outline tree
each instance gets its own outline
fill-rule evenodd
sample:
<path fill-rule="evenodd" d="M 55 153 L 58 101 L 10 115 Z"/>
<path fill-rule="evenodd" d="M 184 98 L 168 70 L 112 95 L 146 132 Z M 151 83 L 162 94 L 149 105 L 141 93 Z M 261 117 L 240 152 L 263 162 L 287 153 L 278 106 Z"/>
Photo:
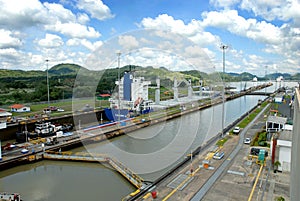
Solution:
<path fill-rule="evenodd" d="M 278 170 L 278 167 L 282 165 L 281 164 L 279 161 L 276 161 L 274 164 L 274 172 L 275 174 Z"/>

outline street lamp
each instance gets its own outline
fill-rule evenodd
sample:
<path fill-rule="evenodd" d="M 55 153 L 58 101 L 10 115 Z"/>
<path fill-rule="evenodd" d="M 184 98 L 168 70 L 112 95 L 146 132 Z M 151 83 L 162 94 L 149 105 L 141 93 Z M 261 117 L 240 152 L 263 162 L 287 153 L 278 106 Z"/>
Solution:
<path fill-rule="evenodd" d="M 225 70 L 225 51 L 228 47 L 228 45 L 225 45 L 223 44 L 219 47 L 222 49 L 223 55 L 223 78 L 224 80 Z"/>
<path fill-rule="evenodd" d="M 267 88 L 266 85 L 267 87 L 267 70 L 268 66 L 266 64 L 265 69 L 265 97 L 267 92 L 267 90 L 266 92 Z"/>
<path fill-rule="evenodd" d="M 121 53 L 122 52 L 118 51 L 116 53 L 118 57 L 118 122 L 120 122 L 120 59 Z"/>
<path fill-rule="evenodd" d="M 47 93 L 48 103 L 48 107 L 51 105 L 49 104 L 50 102 L 49 88 L 49 81 L 48 68 L 48 64 L 49 60 L 48 59 L 44 60 L 46 61 L 47 69 Z"/>
<path fill-rule="evenodd" d="M 225 103 L 225 51 L 228 47 L 227 45 L 221 44 L 220 48 L 222 49 L 223 57 L 223 77 L 222 75 L 223 79 L 223 86 L 222 101 L 222 132 L 221 130 L 222 134 L 222 138 L 224 135 L 224 126 L 225 122 L 224 124 L 225 118 L 225 105 L 224 107 Z"/>

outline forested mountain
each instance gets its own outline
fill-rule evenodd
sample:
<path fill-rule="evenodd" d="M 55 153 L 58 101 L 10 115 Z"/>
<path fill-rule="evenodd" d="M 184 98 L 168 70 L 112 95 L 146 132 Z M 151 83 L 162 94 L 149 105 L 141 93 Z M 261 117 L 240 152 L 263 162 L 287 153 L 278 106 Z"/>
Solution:
<path fill-rule="evenodd" d="M 101 93 L 112 93 L 115 89 L 115 82 L 118 78 L 118 72 L 121 78 L 126 71 L 134 71 L 137 76 L 143 76 L 147 80 L 151 81 L 152 86 L 156 86 L 156 78 L 160 77 L 161 86 L 168 86 L 172 89 L 174 77 L 175 77 L 179 80 L 191 80 L 193 85 L 198 85 L 199 80 L 206 80 L 214 79 L 218 80 L 225 79 L 226 82 L 239 81 L 249 81 L 258 76 L 256 76 L 246 72 L 240 74 L 234 73 L 222 73 L 216 72 L 212 74 L 208 74 L 203 72 L 193 71 L 169 71 L 166 67 L 154 68 L 150 66 L 146 67 L 131 65 L 124 66 L 119 69 L 119 73 L 117 68 L 98 71 L 89 70 L 76 64 L 59 64 L 49 68 L 48 72 L 50 93 L 50 99 L 53 100 L 69 98 L 73 96 L 81 97 L 92 96 Z M 47 101 L 47 71 L 34 71 L 8 70 L 0 69 L 0 104 L 8 104 L 16 102 L 30 102 Z M 293 80 L 300 80 L 300 72 L 294 75 L 278 73 L 269 74 L 265 77 L 258 78 L 258 80 L 273 80 L 282 75 L 284 79 Z"/>

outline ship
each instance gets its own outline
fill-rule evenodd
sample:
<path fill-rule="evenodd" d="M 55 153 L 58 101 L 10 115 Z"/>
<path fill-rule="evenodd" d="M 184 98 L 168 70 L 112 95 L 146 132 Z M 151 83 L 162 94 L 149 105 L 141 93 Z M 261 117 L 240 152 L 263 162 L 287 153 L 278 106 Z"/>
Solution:
<path fill-rule="evenodd" d="M 46 137 L 50 137 L 55 135 L 59 132 L 68 132 L 72 130 L 73 129 L 73 125 L 71 124 L 57 125 L 53 124 L 50 122 L 42 121 L 40 121 L 35 124 L 35 128 L 34 131 L 29 132 L 27 129 L 27 124 L 25 123 L 22 125 L 20 125 L 18 130 L 16 133 L 16 140 L 19 144 L 20 143 L 26 142 L 31 139 L 36 139 L 40 137 L 42 138 Z"/>
<path fill-rule="evenodd" d="M 123 77 L 119 80 L 115 82 L 118 87 L 118 93 L 114 95 L 116 96 L 109 99 L 110 107 L 104 109 L 105 114 L 108 120 L 113 121 L 120 121 L 137 116 L 142 114 L 146 114 L 153 111 L 151 105 L 153 101 L 148 99 L 148 87 L 151 83 L 151 81 L 146 81 L 144 77 L 135 77 L 134 72 L 130 71 L 129 72 L 125 72 Z"/>

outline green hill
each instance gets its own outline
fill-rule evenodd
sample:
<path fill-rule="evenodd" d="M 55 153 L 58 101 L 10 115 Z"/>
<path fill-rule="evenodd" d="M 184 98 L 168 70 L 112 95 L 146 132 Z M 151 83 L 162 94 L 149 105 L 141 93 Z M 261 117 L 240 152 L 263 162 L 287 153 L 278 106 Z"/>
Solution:
<path fill-rule="evenodd" d="M 80 68 L 84 68 L 76 64 L 59 64 L 57 65 L 56 65 L 50 68 L 48 72 L 53 75 L 72 75 L 77 74 Z"/>
<path fill-rule="evenodd" d="M 16 77 L 35 77 L 44 76 L 44 72 L 42 71 L 32 71 L 15 70 L 0 69 L 0 78 L 11 77 L 9 78 Z"/>

